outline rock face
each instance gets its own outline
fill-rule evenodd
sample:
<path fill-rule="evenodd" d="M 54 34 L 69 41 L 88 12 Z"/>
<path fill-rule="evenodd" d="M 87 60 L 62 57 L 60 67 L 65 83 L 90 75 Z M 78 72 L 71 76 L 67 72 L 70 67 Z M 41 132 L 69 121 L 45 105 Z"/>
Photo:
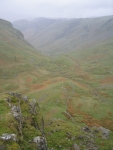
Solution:
<path fill-rule="evenodd" d="M 37 146 L 38 150 L 47 150 L 47 143 L 45 138 L 44 137 L 36 136 L 38 137 L 34 137 L 33 142 L 37 144 Z"/>
<path fill-rule="evenodd" d="M 1 137 L 0 135 L 0 139 L 5 140 L 5 141 L 12 140 L 16 142 L 17 140 L 17 138 L 15 134 L 11 134 L 5 133 L 4 134 L 3 133 Z"/>

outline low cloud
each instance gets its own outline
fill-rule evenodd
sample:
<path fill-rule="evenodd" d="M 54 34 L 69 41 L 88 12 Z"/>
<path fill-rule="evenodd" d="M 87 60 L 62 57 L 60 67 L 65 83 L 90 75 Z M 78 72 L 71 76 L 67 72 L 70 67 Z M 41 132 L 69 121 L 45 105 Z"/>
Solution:
<path fill-rule="evenodd" d="M 0 18 L 5 19 L 11 21 L 22 19 L 27 18 L 25 19 L 32 18 L 42 17 L 57 18 L 76 18 L 95 17 L 102 16 L 113 15 L 113 0 L 101 0 L 97 1 L 93 0 L 56 0 L 58 1 L 52 0 L 0 0 Z"/>

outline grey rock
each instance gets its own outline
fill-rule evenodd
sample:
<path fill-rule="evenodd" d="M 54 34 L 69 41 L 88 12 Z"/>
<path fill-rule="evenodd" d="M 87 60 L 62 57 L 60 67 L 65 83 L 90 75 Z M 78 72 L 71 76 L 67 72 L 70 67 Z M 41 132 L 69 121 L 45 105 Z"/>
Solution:
<path fill-rule="evenodd" d="M 13 93 L 14 92 L 9 92 L 9 96 L 10 94 L 12 97 Z"/>
<path fill-rule="evenodd" d="M 11 98 L 9 97 L 7 97 L 6 101 L 7 99 L 7 102 L 11 103 Z"/>
<path fill-rule="evenodd" d="M 102 138 L 105 139 L 107 139 L 109 137 L 110 131 L 110 130 L 103 127 L 99 127 L 99 131 L 100 130 L 102 134 Z"/>
<path fill-rule="evenodd" d="M 75 137 L 71 137 L 71 140 L 74 141 L 75 139 Z"/>
<path fill-rule="evenodd" d="M 86 126 L 87 127 L 83 127 L 82 130 L 86 132 L 90 132 L 90 128 Z"/>
<path fill-rule="evenodd" d="M 57 147 L 61 148 L 63 146 L 60 145 Z"/>
<path fill-rule="evenodd" d="M 38 137 L 34 137 L 33 142 L 37 144 L 37 146 L 38 150 L 47 150 L 47 142 L 45 138 L 44 137 L 36 136 Z"/>
<path fill-rule="evenodd" d="M 80 147 L 76 144 L 74 144 L 74 150 L 80 150 Z"/>
<path fill-rule="evenodd" d="M 20 110 L 19 106 L 15 106 L 15 104 L 11 109 L 12 113 L 15 118 L 18 118 L 20 115 Z"/>
<path fill-rule="evenodd" d="M 99 133 L 99 128 L 96 126 L 94 126 L 91 128 L 94 133 Z"/>
<path fill-rule="evenodd" d="M 4 135 L 3 133 L 1 137 L 0 135 L 0 139 L 7 141 L 10 140 L 17 141 L 17 137 L 16 134 L 12 134 L 4 133 Z"/>
<path fill-rule="evenodd" d="M 18 93 L 9 92 L 9 95 L 13 96 L 11 97 L 22 98 L 22 94 Z"/>
<path fill-rule="evenodd" d="M 34 143 L 38 143 L 40 140 L 40 136 L 36 136 L 38 137 L 34 137 L 33 141 Z"/>
<path fill-rule="evenodd" d="M 16 118 L 18 118 L 19 117 L 19 113 L 15 112 L 13 112 L 13 116 Z"/>
<path fill-rule="evenodd" d="M 14 105 L 11 109 L 12 112 L 20 112 L 20 108 L 19 107 Z"/>
<path fill-rule="evenodd" d="M 36 114 L 37 112 L 37 108 L 36 110 L 37 103 L 35 99 L 34 99 L 29 103 L 30 109 L 30 111 L 32 114 Z"/>
<path fill-rule="evenodd" d="M 78 135 L 77 139 L 78 138 L 80 140 L 84 140 L 84 136 L 82 135 Z"/>
<path fill-rule="evenodd" d="M 28 99 L 26 95 L 23 97 L 23 101 L 26 102 L 28 101 Z"/>

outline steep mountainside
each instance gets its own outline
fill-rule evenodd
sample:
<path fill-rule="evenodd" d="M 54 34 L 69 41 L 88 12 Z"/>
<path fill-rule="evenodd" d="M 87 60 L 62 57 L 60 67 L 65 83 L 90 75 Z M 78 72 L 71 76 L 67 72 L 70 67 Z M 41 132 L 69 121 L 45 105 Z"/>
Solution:
<path fill-rule="evenodd" d="M 42 70 L 48 66 L 49 69 L 49 67 L 51 62 L 50 58 L 42 55 L 37 52 L 30 44 L 26 42 L 22 33 L 18 30 L 13 28 L 12 24 L 7 21 L 1 19 L 0 22 L 0 83 L 4 86 L 0 86 L 0 92 L 2 91 L 17 90 L 19 90 L 18 89 L 23 91 L 26 90 L 27 86 L 28 85 L 24 84 L 27 79 L 29 74 L 32 72 L 38 72 Z"/>
<path fill-rule="evenodd" d="M 112 31 L 113 25 L 113 16 L 108 16 L 106 17 L 95 18 L 77 19 L 52 19 L 42 18 L 38 18 L 32 21 L 23 20 L 15 21 L 13 24 L 14 27 L 22 31 L 24 35 L 26 40 L 30 42 L 34 47 L 43 52 L 47 53 L 51 55 L 59 54 L 64 52 L 73 51 L 79 49 L 89 48 L 93 46 L 107 41 L 113 39 L 113 29 Z"/>

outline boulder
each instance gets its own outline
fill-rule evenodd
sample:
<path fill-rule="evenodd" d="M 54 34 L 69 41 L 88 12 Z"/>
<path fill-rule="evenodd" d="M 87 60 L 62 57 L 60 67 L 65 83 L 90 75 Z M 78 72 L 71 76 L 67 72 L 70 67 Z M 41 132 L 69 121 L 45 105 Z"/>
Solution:
<path fill-rule="evenodd" d="M 1 137 L 0 135 L 0 139 L 5 140 L 5 141 L 12 140 L 16 142 L 17 141 L 17 137 L 16 134 L 12 134 L 4 133 L 4 135 L 3 133 Z"/>
<path fill-rule="evenodd" d="M 105 139 L 107 139 L 109 137 L 110 131 L 110 130 L 105 128 L 101 126 L 102 127 L 98 127 L 94 126 L 93 128 L 92 126 L 92 130 L 95 132 L 100 133 L 102 134 L 102 138 Z"/>
<path fill-rule="evenodd" d="M 99 131 L 100 130 L 102 134 L 102 138 L 105 139 L 107 139 L 109 137 L 110 131 L 110 130 L 103 127 L 99 127 Z"/>
<path fill-rule="evenodd" d="M 38 150 L 47 150 L 47 143 L 45 138 L 43 137 L 38 136 L 33 138 L 33 142 L 37 144 L 37 146 Z"/>
<path fill-rule="evenodd" d="M 17 119 L 20 115 L 19 111 L 20 113 L 20 108 L 21 107 L 17 106 L 14 105 L 11 109 L 12 113 L 15 119 L 16 118 Z"/>

